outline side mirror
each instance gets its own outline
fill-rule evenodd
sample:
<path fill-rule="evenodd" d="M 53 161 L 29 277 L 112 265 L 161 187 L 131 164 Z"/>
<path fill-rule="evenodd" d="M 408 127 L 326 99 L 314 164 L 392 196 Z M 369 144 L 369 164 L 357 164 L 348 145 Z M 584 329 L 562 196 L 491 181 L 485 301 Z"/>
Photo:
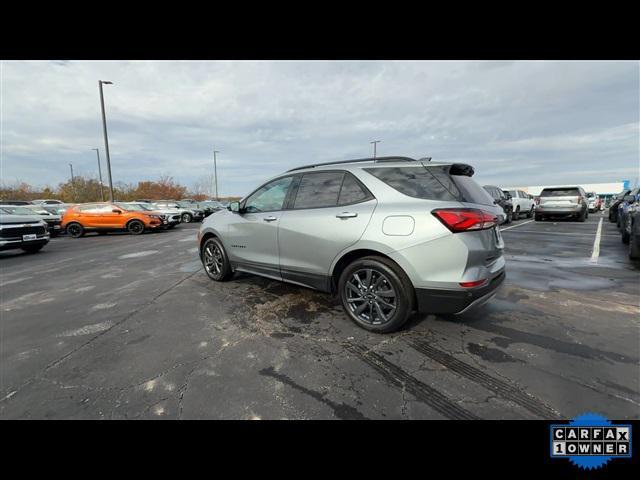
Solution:
<path fill-rule="evenodd" d="M 240 203 L 236 201 L 229 203 L 228 210 L 234 213 L 239 213 L 240 211 Z"/>
<path fill-rule="evenodd" d="M 112 212 L 114 213 L 121 214 L 122 212 L 121 210 L 117 209 L 113 209 Z"/>
<path fill-rule="evenodd" d="M 636 199 L 634 195 L 627 195 L 622 199 L 626 202 L 630 203 L 634 203 Z"/>

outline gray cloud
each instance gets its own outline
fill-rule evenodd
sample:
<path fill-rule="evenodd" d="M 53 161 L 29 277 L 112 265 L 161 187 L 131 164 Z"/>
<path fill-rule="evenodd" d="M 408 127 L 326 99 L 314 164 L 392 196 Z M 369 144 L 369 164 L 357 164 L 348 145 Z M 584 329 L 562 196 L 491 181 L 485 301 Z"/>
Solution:
<path fill-rule="evenodd" d="M 97 79 L 114 81 L 105 91 L 114 180 L 132 182 L 168 174 L 189 186 L 211 173 L 213 147 L 221 151 L 219 158 L 220 187 L 223 194 L 244 194 L 260 181 L 294 166 L 315 162 L 368 156 L 371 152 L 369 141 L 380 138 L 379 155 L 396 154 L 473 163 L 480 182 L 502 185 L 611 181 L 638 178 L 640 80 L 638 62 L 423 62 L 361 61 L 318 62 L 306 61 L 172 62 L 26 62 L 2 61 L 0 69 L 1 154 L 0 175 L 5 182 L 20 179 L 38 185 L 54 185 L 67 179 L 69 161 L 77 174 L 97 174 L 94 146 L 103 149 Z"/>

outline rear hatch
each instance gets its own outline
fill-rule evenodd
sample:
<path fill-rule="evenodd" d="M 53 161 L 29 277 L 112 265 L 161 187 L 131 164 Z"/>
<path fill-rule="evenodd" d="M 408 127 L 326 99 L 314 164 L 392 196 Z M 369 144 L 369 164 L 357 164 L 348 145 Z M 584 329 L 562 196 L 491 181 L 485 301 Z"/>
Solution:
<path fill-rule="evenodd" d="M 560 209 L 567 208 L 572 209 L 582 203 L 582 197 L 578 188 L 566 187 L 560 188 L 547 188 L 543 189 L 540 195 L 540 206 L 547 208 L 555 208 Z"/>

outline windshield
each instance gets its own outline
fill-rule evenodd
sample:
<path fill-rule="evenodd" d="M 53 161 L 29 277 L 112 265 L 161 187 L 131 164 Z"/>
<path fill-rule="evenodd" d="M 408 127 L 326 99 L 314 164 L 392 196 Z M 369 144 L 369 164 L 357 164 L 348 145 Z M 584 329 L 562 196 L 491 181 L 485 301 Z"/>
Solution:
<path fill-rule="evenodd" d="M 578 188 L 565 188 L 563 189 L 544 189 L 541 193 L 540 197 L 553 197 L 574 196 L 579 196 L 580 194 Z"/>
<path fill-rule="evenodd" d="M 10 214 L 19 215 L 35 215 L 36 213 L 35 211 L 29 208 L 20 206 L 2 206 L 1 208 L 6 212 Z"/>
<path fill-rule="evenodd" d="M 124 210 L 129 211 L 145 211 L 148 209 L 143 208 L 141 205 L 135 204 L 114 204 L 118 207 Z"/>

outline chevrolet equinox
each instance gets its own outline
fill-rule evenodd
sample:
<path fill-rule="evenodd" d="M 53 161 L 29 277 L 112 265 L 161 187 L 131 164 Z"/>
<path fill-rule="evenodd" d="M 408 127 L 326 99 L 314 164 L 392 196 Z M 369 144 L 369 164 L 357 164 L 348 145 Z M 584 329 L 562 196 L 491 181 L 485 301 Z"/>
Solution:
<path fill-rule="evenodd" d="M 368 330 L 382 333 L 398 330 L 414 311 L 437 314 L 459 314 L 484 303 L 493 297 L 505 278 L 504 244 L 497 223 L 501 210 L 492 197 L 471 178 L 474 172 L 471 166 L 459 163 L 438 163 L 402 157 L 384 157 L 317 164 L 293 169 L 268 181 L 243 199 L 208 217 L 198 232 L 200 257 L 207 275 L 214 281 L 228 281 L 235 271 L 246 272 L 338 295 L 346 313 L 356 324 Z"/>

